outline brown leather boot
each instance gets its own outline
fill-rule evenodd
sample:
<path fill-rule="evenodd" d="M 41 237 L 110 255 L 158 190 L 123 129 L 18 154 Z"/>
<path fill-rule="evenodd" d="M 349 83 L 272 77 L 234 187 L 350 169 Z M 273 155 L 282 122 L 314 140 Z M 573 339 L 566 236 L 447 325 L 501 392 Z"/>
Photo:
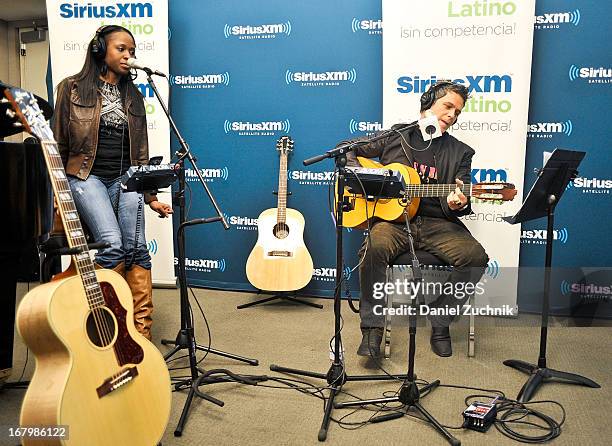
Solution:
<path fill-rule="evenodd" d="M 126 263 L 122 262 L 115 267 L 111 269 L 116 272 L 122 276 L 123 277 L 125 277 L 125 264 Z M 96 265 L 96 269 L 98 267 L 97 263 Z"/>
<path fill-rule="evenodd" d="M 152 292 L 152 281 L 151 270 L 142 267 L 134 264 L 131 269 L 125 271 L 125 278 L 132 292 L 134 307 L 134 323 L 137 330 L 147 339 L 151 341 L 151 332 L 152 320 L 151 315 L 153 311 Z"/>

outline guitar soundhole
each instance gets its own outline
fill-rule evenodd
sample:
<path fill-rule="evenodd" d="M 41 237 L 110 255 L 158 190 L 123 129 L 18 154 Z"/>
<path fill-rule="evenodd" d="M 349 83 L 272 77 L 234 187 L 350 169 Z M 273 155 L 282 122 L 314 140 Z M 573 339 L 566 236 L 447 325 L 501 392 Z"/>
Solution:
<path fill-rule="evenodd" d="M 105 347 L 109 345 L 115 336 L 116 327 L 114 318 L 112 317 L 112 313 L 105 307 L 99 307 L 91 311 L 88 316 L 86 323 L 86 328 L 89 339 L 96 347 Z"/>
<path fill-rule="evenodd" d="M 289 228 L 286 223 L 277 223 L 274 227 L 273 232 L 274 236 L 279 239 L 283 239 L 288 237 L 289 233 Z"/>

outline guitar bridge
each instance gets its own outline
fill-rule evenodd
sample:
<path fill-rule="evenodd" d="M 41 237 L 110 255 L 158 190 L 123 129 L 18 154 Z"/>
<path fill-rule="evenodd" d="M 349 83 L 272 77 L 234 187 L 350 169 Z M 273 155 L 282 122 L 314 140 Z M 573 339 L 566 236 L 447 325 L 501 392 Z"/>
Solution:
<path fill-rule="evenodd" d="M 136 366 L 132 366 L 106 379 L 101 386 L 99 386 L 96 390 L 99 398 L 101 398 L 117 389 L 126 384 L 132 380 L 138 375 L 138 371 Z"/>
<path fill-rule="evenodd" d="M 288 251 L 283 251 L 275 250 L 274 251 L 270 251 L 266 254 L 269 256 L 274 257 L 292 257 L 292 252 Z"/>

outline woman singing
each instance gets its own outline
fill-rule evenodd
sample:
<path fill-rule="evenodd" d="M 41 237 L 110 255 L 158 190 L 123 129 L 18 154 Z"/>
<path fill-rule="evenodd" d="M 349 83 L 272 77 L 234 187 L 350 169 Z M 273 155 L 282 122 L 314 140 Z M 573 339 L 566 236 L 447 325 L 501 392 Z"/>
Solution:
<path fill-rule="evenodd" d="M 57 103 L 52 125 L 78 211 L 95 240 L 109 243 L 110 247 L 100 250 L 96 255 L 96 263 L 104 268 L 113 269 L 124 276 L 132 291 L 134 307 L 134 320 L 137 330 L 150 340 L 153 308 L 152 296 L 151 261 L 145 241 L 144 210 L 145 203 L 162 217 L 166 217 L 173 212 L 171 206 L 157 201 L 156 195 L 121 191 L 120 178 L 130 166 L 147 164 L 149 158 L 146 117 L 143 98 L 133 81 L 127 60 L 135 55 L 135 40 L 130 31 L 120 26 L 108 25 L 99 28 L 88 47 L 84 64 L 80 72 L 63 80 L 58 87 Z"/>

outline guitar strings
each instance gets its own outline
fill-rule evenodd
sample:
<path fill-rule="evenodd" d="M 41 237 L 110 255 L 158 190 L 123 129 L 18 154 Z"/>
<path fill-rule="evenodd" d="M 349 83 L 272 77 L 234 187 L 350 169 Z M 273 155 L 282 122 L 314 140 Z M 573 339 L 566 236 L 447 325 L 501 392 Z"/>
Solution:
<path fill-rule="evenodd" d="M 53 152 L 45 150 L 47 164 L 53 178 L 52 184 L 54 187 L 58 205 L 66 227 L 68 244 L 74 244 L 82 251 L 72 256 L 81 279 L 94 320 L 98 336 L 105 346 L 109 344 L 112 339 L 112 329 L 108 325 L 107 318 L 102 314 L 104 301 L 99 284 L 96 277 L 95 271 L 87 250 L 87 245 L 74 203 L 61 158 L 58 153 L 57 144 L 52 137 L 40 143 L 51 145 Z M 77 219 L 68 219 L 66 215 L 69 211 L 77 214 Z M 89 262 L 82 260 L 82 253 L 86 253 Z M 63 200 L 60 194 L 67 194 L 70 200 Z"/>

